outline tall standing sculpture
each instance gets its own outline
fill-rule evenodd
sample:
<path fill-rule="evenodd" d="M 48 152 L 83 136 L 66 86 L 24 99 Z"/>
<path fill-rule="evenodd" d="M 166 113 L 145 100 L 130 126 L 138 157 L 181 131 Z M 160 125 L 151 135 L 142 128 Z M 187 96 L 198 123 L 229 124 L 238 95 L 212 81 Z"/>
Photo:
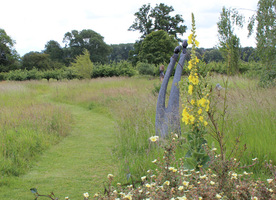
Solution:
<path fill-rule="evenodd" d="M 178 58 L 178 54 L 181 50 L 181 46 L 175 47 L 174 54 L 171 58 L 163 81 L 160 89 L 157 102 L 156 113 L 155 127 L 156 131 L 156 135 L 157 135 L 163 138 L 167 136 L 169 132 L 172 132 L 180 134 L 181 130 L 180 124 L 179 107 L 179 89 L 178 85 L 180 80 L 181 80 L 181 76 L 186 56 L 186 49 L 188 45 L 187 40 L 184 41 L 182 45 L 183 49 L 180 55 L 180 58 L 177 65 L 174 76 L 171 90 L 168 102 L 168 106 L 165 108 L 166 94 L 168 83 Z"/>

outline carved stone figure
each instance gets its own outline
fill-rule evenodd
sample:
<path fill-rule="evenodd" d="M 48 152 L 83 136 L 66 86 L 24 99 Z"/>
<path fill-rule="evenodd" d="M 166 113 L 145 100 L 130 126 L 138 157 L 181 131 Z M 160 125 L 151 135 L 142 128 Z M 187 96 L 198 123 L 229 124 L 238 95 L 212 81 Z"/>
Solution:
<path fill-rule="evenodd" d="M 178 58 L 178 54 L 181 50 L 181 46 L 175 47 L 174 54 L 171 58 L 163 81 L 160 89 L 157 102 L 156 113 L 155 127 L 156 131 L 156 135 L 157 135 L 163 138 L 167 136 L 171 132 L 180 134 L 181 132 L 180 124 L 179 107 L 179 89 L 178 85 L 181 78 L 182 71 L 186 56 L 186 49 L 188 45 L 187 40 L 184 40 L 182 45 L 183 49 L 180 55 L 180 58 L 177 65 L 174 76 L 171 90 L 169 98 L 167 108 L 165 105 L 166 98 L 166 94 L 168 83 Z"/>

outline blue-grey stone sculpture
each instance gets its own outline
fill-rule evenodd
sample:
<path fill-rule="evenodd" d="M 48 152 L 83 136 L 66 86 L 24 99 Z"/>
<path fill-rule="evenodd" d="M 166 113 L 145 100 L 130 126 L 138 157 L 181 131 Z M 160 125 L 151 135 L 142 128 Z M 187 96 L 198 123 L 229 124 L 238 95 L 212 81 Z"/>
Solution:
<path fill-rule="evenodd" d="M 160 137 L 164 138 L 169 134 L 167 133 L 173 132 L 177 134 L 181 133 L 180 121 L 179 110 L 179 89 L 178 85 L 180 80 L 181 80 L 181 76 L 186 56 L 186 49 L 188 45 L 187 40 L 184 40 L 182 45 L 183 49 L 181 52 L 181 46 L 176 47 L 174 51 L 174 55 L 170 58 L 170 62 L 167 69 L 163 82 L 162 82 L 158 97 L 156 111 L 156 118 L 155 123 L 156 135 L 160 136 Z M 171 90 L 169 98 L 167 108 L 165 105 L 167 88 L 169 80 L 172 74 L 175 65 L 177 61 L 179 52 L 181 53 L 177 65 L 174 76 Z"/>

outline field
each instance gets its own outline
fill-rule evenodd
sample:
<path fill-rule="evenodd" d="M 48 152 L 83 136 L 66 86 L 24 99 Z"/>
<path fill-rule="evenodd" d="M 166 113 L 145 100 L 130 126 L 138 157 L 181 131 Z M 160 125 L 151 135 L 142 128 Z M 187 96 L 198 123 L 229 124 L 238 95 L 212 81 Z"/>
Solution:
<path fill-rule="evenodd" d="M 111 173 L 115 175 L 115 180 L 124 184 L 128 184 L 130 180 L 138 180 L 145 174 L 148 169 L 155 169 L 151 161 L 162 156 L 162 150 L 149 145 L 148 138 L 154 135 L 155 111 L 159 79 L 135 78 L 106 78 L 87 80 L 55 81 L 0 82 L 0 167 L 1 171 L 0 188 L 0 199 L 31 199 L 34 195 L 28 190 L 35 186 L 40 193 L 47 194 L 53 191 L 61 200 L 67 195 L 74 199 L 80 199 L 84 192 L 94 193 L 103 191 L 103 187 L 107 174 Z M 264 161 L 269 159 L 276 163 L 276 150 L 274 146 L 276 127 L 276 88 L 265 89 L 259 88 L 256 80 L 246 79 L 238 76 L 229 78 L 229 82 L 226 137 L 227 141 L 227 149 L 232 147 L 237 136 L 241 137 L 241 146 L 246 145 L 247 149 L 241 159 L 244 164 L 250 164 L 256 156 L 260 162 L 248 171 L 252 170 L 257 177 L 266 178 L 266 171 L 263 167 Z M 214 86 L 219 82 L 222 86 L 224 77 L 217 75 L 211 79 Z M 185 146 L 180 146 L 177 150 L 177 155 L 182 156 L 186 153 Z M 217 145 L 211 138 L 207 137 L 208 143 Z M 218 101 L 223 101 L 222 97 L 218 96 Z M 185 133 L 185 126 L 181 128 Z"/>

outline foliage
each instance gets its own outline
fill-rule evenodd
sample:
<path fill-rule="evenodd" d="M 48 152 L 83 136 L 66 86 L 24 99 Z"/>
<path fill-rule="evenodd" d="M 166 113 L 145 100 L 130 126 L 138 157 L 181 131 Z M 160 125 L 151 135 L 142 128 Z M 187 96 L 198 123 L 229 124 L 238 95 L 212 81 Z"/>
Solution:
<path fill-rule="evenodd" d="M 104 38 L 98 33 L 90 29 L 84 29 L 81 31 L 73 30 L 70 32 L 65 33 L 63 40 L 63 42 L 67 44 L 66 45 L 65 57 L 69 57 L 71 59 L 70 62 L 77 56 L 81 54 L 86 49 L 88 50 L 90 54 L 90 58 L 93 63 L 98 63 L 96 62 L 102 63 L 102 64 L 107 62 L 108 60 L 108 55 L 110 55 L 111 49 L 104 41 Z"/>
<path fill-rule="evenodd" d="M 274 0 L 259 0 L 258 5 L 257 16 L 253 15 L 250 22 L 248 27 L 249 31 L 249 35 L 251 35 L 252 34 L 255 21 L 256 19 L 257 23 L 256 37 L 257 43 L 257 52 L 262 62 L 266 64 L 268 69 L 271 69 L 276 62 L 275 53 L 276 55 L 276 28 L 275 24 L 276 16 L 276 1 Z"/>
<path fill-rule="evenodd" d="M 127 44 L 115 44 L 111 45 L 112 51 L 110 57 L 109 55 L 109 60 L 113 62 L 114 60 L 114 62 L 118 62 L 122 60 L 128 60 L 129 56 L 129 52 L 132 50 L 134 50 L 134 45 L 133 43 L 129 43 Z"/>
<path fill-rule="evenodd" d="M 4 29 L 1 29 L 0 27 L 0 72 L 7 72 L 11 70 L 17 69 L 19 68 L 19 64 L 18 59 L 19 61 L 19 56 L 14 48 L 15 42 L 10 36 L 8 36 Z"/>
<path fill-rule="evenodd" d="M 150 75 L 152 76 L 156 75 L 156 69 L 157 67 L 153 64 L 146 63 L 140 62 L 138 62 L 136 66 L 137 69 L 140 75 Z"/>
<path fill-rule="evenodd" d="M 49 55 L 44 53 L 34 52 L 30 52 L 26 54 L 25 54 L 22 59 L 22 68 L 27 70 L 31 70 L 31 69 L 35 68 L 39 70 L 43 71 L 47 70 L 52 69 L 54 68 L 54 64 L 51 60 Z"/>
<path fill-rule="evenodd" d="M 219 49 L 214 48 L 212 49 L 211 49 L 205 52 L 204 55 L 203 60 L 205 63 L 209 63 L 213 61 L 215 62 L 219 62 L 223 61 L 223 57 L 221 51 L 219 51 Z"/>
<path fill-rule="evenodd" d="M 263 71 L 260 78 L 259 86 L 266 88 L 269 87 L 275 87 L 276 85 L 276 66 L 275 66 L 271 69 L 263 70 Z"/>
<path fill-rule="evenodd" d="M 138 57 L 141 62 L 147 62 L 151 64 L 159 65 L 159 64 L 167 62 L 169 60 L 174 49 L 178 44 L 174 37 L 169 35 L 164 31 L 162 30 L 158 30 L 160 31 L 155 31 L 146 36 L 142 43 L 141 49 L 140 49 Z"/>
<path fill-rule="evenodd" d="M 71 63 L 71 67 L 76 70 L 76 74 L 78 74 L 81 78 L 90 79 L 92 75 L 93 69 L 93 64 L 90 59 L 90 54 L 88 50 L 84 49 L 83 54 L 76 57 L 76 59 Z"/>
<path fill-rule="evenodd" d="M 238 11 L 235 9 L 226 9 L 224 6 L 221 12 L 219 22 L 217 23 L 219 36 L 220 48 L 223 54 L 225 59 L 227 62 L 228 68 L 227 73 L 230 74 L 234 74 L 238 72 L 238 64 L 240 56 L 240 43 L 239 39 L 234 33 L 234 27 L 235 25 L 241 27 L 243 26 L 243 16 L 239 15 Z"/>
<path fill-rule="evenodd" d="M 53 40 L 49 40 L 45 46 L 45 48 L 44 53 L 48 54 L 50 57 L 50 58 L 52 61 L 63 62 L 64 57 L 64 53 L 63 50 L 58 42 Z"/>
<path fill-rule="evenodd" d="M 122 76 L 126 76 L 130 77 L 135 75 L 136 73 L 136 72 L 130 63 L 126 61 L 121 61 L 117 63 L 115 62 L 114 62 L 108 65 L 101 65 L 99 64 L 95 65 L 92 77 L 94 78 L 101 77 L 105 77 Z"/>
<path fill-rule="evenodd" d="M 146 5 L 145 3 L 139 10 L 139 11 L 134 14 L 136 18 L 135 19 L 134 23 L 130 26 L 129 30 L 131 31 L 135 31 L 137 30 L 142 34 L 142 38 L 144 38 L 149 34 L 154 31 L 161 30 L 165 31 L 170 35 L 174 36 L 176 39 L 178 34 L 182 35 L 185 32 L 187 28 L 183 23 L 184 21 L 181 15 L 178 14 L 173 17 L 169 14 L 174 11 L 173 7 L 172 6 L 168 6 L 163 3 L 158 4 L 153 8 L 150 7 L 150 4 Z"/>
<path fill-rule="evenodd" d="M 208 98 L 209 94 L 208 95 L 207 88 L 206 77 L 203 78 L 201 74 L 199 74 L 198 66 L 199 60 L 196 55 L 196 46 L 200 45 L 196 38 L 196 33 L 195 22 L 193 12 L 192 15 L 192 32 L 189 37 L 188 44 L 192 44 L 191 58 L 188 64 L 189 74 L 188 79 L 184 80 L 184 91 L 188 91 L 188 97 L 182 100 L 183 106 L 182 120 L 185 124 L 189 126 L 189 131 L 186 133 L 187 137 L 187 148 L 188 150 L 185 157 L 185 167 L 189 169 L 197 169 L 201 166 L 205 166 L 209 158 L 208 157 L 203 148 L 203 147 L 207 142 L 205 138 L 206 130 L 207 123 L 206 114 L 209 110 L 210 102 Z"/>

